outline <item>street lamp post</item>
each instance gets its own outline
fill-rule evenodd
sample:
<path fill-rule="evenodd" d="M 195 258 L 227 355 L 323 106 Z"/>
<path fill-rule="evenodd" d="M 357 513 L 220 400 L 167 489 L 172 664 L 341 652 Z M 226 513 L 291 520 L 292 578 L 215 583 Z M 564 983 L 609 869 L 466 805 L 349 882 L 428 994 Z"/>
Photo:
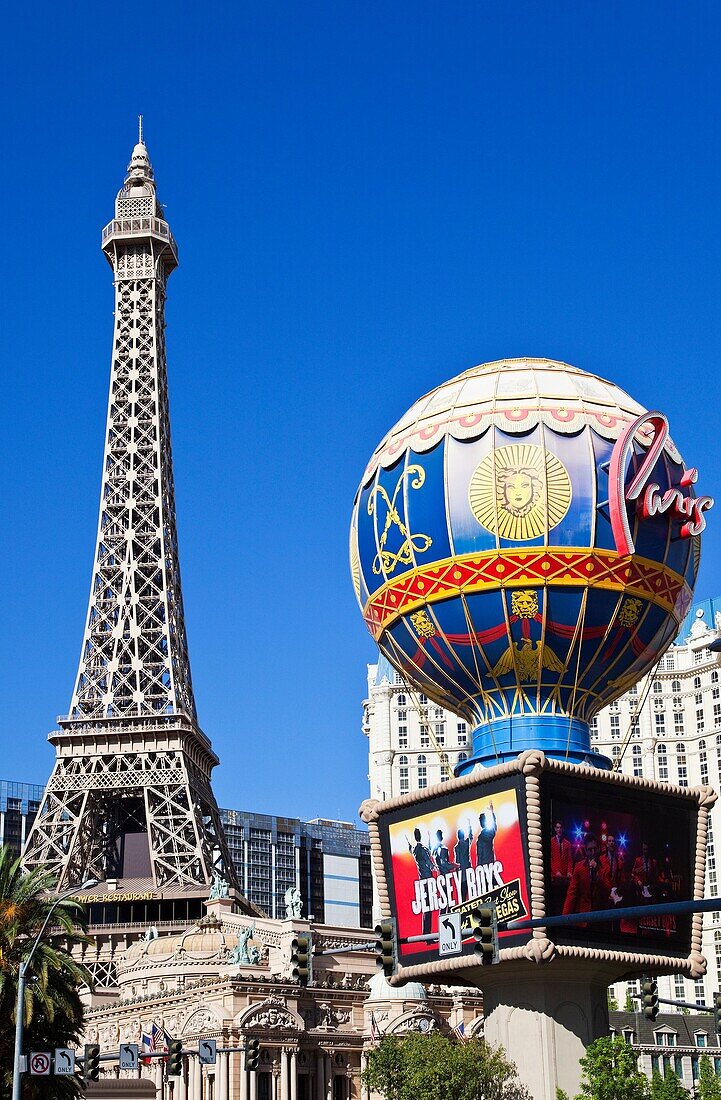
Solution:
<path fill-rule="evenodd" d="M 21 961 L 19 969 L 16 1005 L 16 1016 L 12 1100 L 21 1100 L 21 1076 L 20 1067 L 22 1052 L 24 1020 L 24 998 L 26 982 L 26 976 L 36 950 L 49 923 L 50 919 L 58 904 L 75 894 L 78 888 L 74 887 L 56 898 L 49 909 L 44 922 L 37 936 L 27 957 Z M 90 879 L 82 883 L 81 890 L 90 889 L 97 885 L 98 880 Z"/>

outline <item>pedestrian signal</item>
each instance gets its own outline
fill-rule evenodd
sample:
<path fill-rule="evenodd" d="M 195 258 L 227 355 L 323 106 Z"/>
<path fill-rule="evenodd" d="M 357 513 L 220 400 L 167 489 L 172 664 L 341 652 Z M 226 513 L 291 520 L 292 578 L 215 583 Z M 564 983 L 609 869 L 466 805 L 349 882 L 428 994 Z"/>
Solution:
<path fill-rule="evenodd" d="M 181 1077 L 183 1072 L 182 1057 L 182 1041 L 178 1039 L 171 1039 L 168 1045 L 168 1054 L 167 1073 L 169 1077 Z"/>
<path fill-rule="evenodd" d="M 259 1056 L 260 1058 L 259 1041 L 257 1038 L 247 1038 L 245 1048 L 245 1069 L 251 1072 L 256 1072 L 259 1067 Z"/>
<path fill-rule="evenodd" d="M 100 1059 L 100 1048 L 98 1044 L 85 1044 L 83 1071 L 85 1082 L 97 1082 L 99 1078 L 100 1067 L 99 1063 Z"/>
<path fill-rule="evenodd" d="M 313 966 L 312 959 L 313 946 L 310 934 L 302 934 L 293 939 L 291 945 L 291 960 L 292 976 L 302 987 L 306 987 L 312 983 L 312 970 Z"/>
<path fill-rule="evenodd" d="M 472 911 L 471 916 L 473 937 L 475 941 L 474 951 L 483 965 L 491 964 L 499 962 L 498 947 L 498 928 L 495 906 L 482 906 Z"/>
<path fill-rule="evenodd" d="M 395 935 L 396 929 L 394 918 L 387 918 L 380 921 L 375 927 L 376 943 L 375 941 L 376 961 L 377 965 L 383 968 L 383 972 L 386 978 L 392 977 L 397 968 L 396 939 Z"/>
<path fill-rule="evenodd" d="M 652 1021 L 656 1019 L 659 1011 L 658 990 L 656 979 L 645 978 L 641 985 L 643 1013 L 645 1018 Z"/>

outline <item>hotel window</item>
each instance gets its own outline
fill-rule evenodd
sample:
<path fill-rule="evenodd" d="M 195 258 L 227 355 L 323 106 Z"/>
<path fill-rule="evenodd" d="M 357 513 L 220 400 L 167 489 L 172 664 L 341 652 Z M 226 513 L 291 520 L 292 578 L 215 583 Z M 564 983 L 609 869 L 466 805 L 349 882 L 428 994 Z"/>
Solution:
<path fill-rule="evenodd" d="M 450 767 L 448 753 L 441 753 L 439 758 L 441 769 L 441 782 L 446 782 L 450 777 Z"/>
<path fill-rule="evenodd" d="M 419 703 L 424 706 L 428 704 L 428 699 L 426 695 L 422 693 L 419 696 Z"/>
<path fill-rule="evenodd" d="M 662 744 L 657 745 L 658 761 L 658 776 L 660 780 L 668 781 L 668 763 L 666 746 Z"/>
<path fill-rule="evenodd" d="M 394 685 L 401 686 L 403 681 L 400 673 L 396 672 L 395 671 L 394 678 Z"/>
<path fill-rule="evenodd" d="M 693 687 L 695 691 L 701 690 L 701 680 L 698 675 L 694 677 L 693 683 Z"/>
<path fill-rule="evenodd" d="M 704 718 L 704 714 L 703 709 L 697 709 L 696 714 L 696 723 L 697 731 L 703 731 L 705 727 Z"/>
<path fill-rule="evenodd" d="M 705 992 L 703 979 L 699 979 L 694 982 L 694 998 L 696 1005 L 703 1006 L 705 1002 Z M 700 1046 L 704 1044 L 696 1044 Z"/>
<path fill-rule="evenodd" d="M 406 724 L 403 724 L 398 726 L 398 748 L 408 748 L 408 728 Z"/>
<path fill-rule="evenodd" d="M 678 1000 L 685 1000 L 685 987 L 683 975 L 676 974 L 674 977 L 674 997 Z"/>
<path fill-rule="evenodd" d="M 652 690 L 654 694 L 662 694 L 662 685 L 660 681 L 657 680 L 653 682 Z"/>
<path fill-rule="evenodd" d="M 663 735 L 665 732 L 665 715 L 662 713 L 656 713 L 655 716 L 655 730 L 657 735 Z"/>
<path fill-rule="evenodd" d="M 461 751 L 458 755 L 458 762 L 459 764 L 464 761 L 468 758 L 466 753 Z"/>
<path fill-rule="evenodd" d="M 674 715 L 674 726 L 675 734 L 679 735 L 683 734 L 684 730 L 684 717 L 682 712 L 675 712 Z"/>
<path fill-rule="evenodd" d="M 400 793 L 407 793 L 409 790 L 409 779 L 408 756 L 401 756 L 399 759 L 399 787 Z"/>
<path fill-rule="evenodd" d="M 716 685 L 719 681 L 719 674 L 717 670 L 712 670 L 711 675 L 711 683 Z"/>
<path fill-rule="evenodd" d="M 681 690 L 681 685 L 679 680 L 674 679 L 671 685 L 671 689 L 672 693 L 679 693 Z"/>
<path fill-rule="evenodd" d="M 467 744 L 467 727 L 465 722 L 459 722 L 457 725 L 457 739 L 459 744 Z"/>
<path fill-rule="evenodd" d="M 638 694 L 638 687 L 635 683 L 629 690 L 628 694 L 631 696 L 637 696 Z"/>
<path fill-rule="evenodd" d="M 694 1037 L 695 1039 L 695 1045 L 699 1047 L 703 1047 L 707 1046 L 708 1037 L 705 1033 L 701 1032 L 696 1032 Z M 704 1001 L 698 1002 L 696 1003 L 702 1004 Z"/>
<path fill-rule="evenodd" d="M 611 732 L 611 738 L 615 740 L 619 740 L 621 735 L 620 728 L 620 716 L 616 714 L 611 714 L 609 717 Z"/>
<path fill-rule="evenodd" d="M 598 717 L 593 717 L 589 724 L 590 732 L 594 734 L 598 733 Z"/>
<path fill-rule="evenodd" d="M 428 725 L 422 722 L 420 730 L 420 747 L 426 748 L 430 747 L 430 731 Z"/>
<path fill-rule="evenodd" d="M 417 760 L 418 766 L 417 772 L 418 784 L 418 789 L 422 789 L 428 786 L 426 759 L 425 755 L 420 755 Z"/>
<path fill-rule="evenodd" d="M 397 697 L 397 705 L 400 707 L 404 707 L 407 705 L 406 694 L 400 693 Z"/>
<path fill-rule="evenodd" d="M 717 687 L 713 687 L 711 694 L 713 700 L 717 700 L 721 698 L 721 688 Z"/>
<path fill-rule="evenodd" d="M 634 745 L 632 749 L 632 775 L 639 777 L 643 776 L 642 755 L 641 745 Z"/>
<path fill-rule="evenodd" d="M 694 664 L 701 664 L 704 658 L 703 650 L 699 649 L 699 650 L 695 651 L 693 661 L 694 659 Z"/>
<path fill-rule="evenodd" d="M 721 721 L 721 703 L 713 703 L 713 714 L 714 722 L 717 726 Z"/>
<path fill-rule="evenodd" d="M 445 724 L 441 722 L 435 724 L 435 739 L 439 745 L 445 745 Z"/>

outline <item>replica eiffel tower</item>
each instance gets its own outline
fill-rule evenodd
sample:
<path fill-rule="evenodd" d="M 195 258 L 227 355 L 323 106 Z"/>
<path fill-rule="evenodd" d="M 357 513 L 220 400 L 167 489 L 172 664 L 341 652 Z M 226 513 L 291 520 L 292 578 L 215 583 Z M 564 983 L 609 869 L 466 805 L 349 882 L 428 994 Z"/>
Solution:
<path fill-rule="evenodd" d="M 48 737 L 56 749 L 56 761 L 23 855 L 26 868 L 41 867 L 57 874 L 59 891 L 91 877 L 116 891 L 149 888 L 165 896 L 206 896 L 212 879 L 237 886 L 209 777 L 218 760 L 197 721 L 186 640 L 177 541 L 166 363 L 164 308 L 167 279 L 177 265 L 177 248 L 157 197 L 153 171 L 143 139 L 141 119 L 139 137 L 115 205 L 115 217 L 102 231 L 102 248 L 114 271 L 115 317 L 110 387 L 97 542 L 86 626 L 70 713 Z"/>

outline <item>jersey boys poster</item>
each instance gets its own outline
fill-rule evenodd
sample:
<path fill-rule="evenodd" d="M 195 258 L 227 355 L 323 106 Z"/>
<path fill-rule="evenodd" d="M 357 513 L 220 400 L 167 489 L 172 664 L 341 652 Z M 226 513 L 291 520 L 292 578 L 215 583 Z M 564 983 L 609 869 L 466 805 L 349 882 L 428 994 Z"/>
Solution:
<path fill-rule="evenodd" d="M 450 798 L 442 797 L 421 803 L 416 814 L 408 806 L 384 816 L 381 823 L 386 868 L 390 868 L 389 891 L 397 926 L 400 963 L 421 963 L 439 958 L 439 919 L 446 913 L 461 913 L 461 954 L 473 954 L 475 943 L 471 935 L 470 912 L 483 903 L 496 905 L 501 942 L 511 946 L 518 936 L 503 930 L 508 922 L 525 918 L 530 914 L 525 837 L 525 812 L 522 781 L 506 780 L 484 786 L 482 794 L 460 791 Z"/>

